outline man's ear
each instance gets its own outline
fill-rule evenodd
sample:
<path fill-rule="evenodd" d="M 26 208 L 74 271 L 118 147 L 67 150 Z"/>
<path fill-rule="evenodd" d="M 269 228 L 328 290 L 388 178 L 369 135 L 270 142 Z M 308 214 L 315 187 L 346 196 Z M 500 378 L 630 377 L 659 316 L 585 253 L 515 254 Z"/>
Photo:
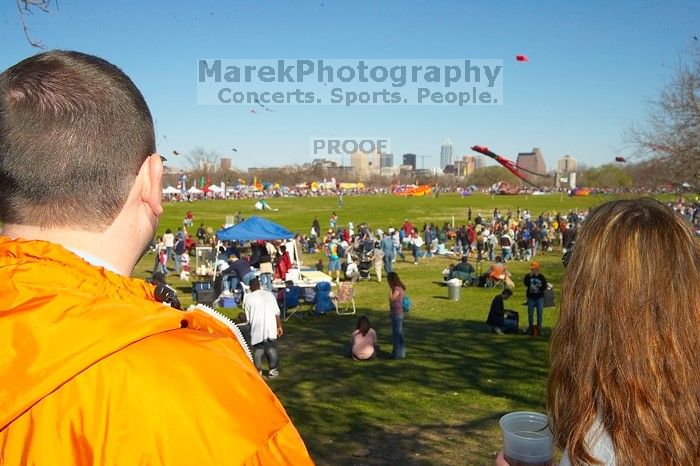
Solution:
<path fill-rule="evenodd" d="M 163 209 L 161 204 L 162 190 L 161 186 L 163 170 L 163 163 L 159 154 L 151 154 L 144 162 L 141 168 L 142 186 L 141 194 L 142 202 L 148 205 L 156 216 L 161 216 Z"/>

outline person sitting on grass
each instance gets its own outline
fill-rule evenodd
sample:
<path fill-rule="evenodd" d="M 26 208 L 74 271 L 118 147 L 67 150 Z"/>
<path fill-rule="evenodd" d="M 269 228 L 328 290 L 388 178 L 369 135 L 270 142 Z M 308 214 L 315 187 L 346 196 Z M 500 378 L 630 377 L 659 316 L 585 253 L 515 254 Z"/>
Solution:
<path fill-rule="evenodd" d="M 492 331 L 500 335 L 507 333 L 516 333 L 518 329 L 518 323 L 519 317 L 517 312 L 505 309 L 504 305 L 504 301 L 510 298 L 513 294 L 511 290 L 506 287 L 501 293 L 493 298 L 486 323 L 490 326 Z M 507 314 L 510 319 L 504 319 Z"/>
<path fill-rule="evenodd" d="M 348 254 L 347 266 L 345 272 L 346 279 L 352 282 L 356 282 L 359 280 L 360 274 L 358 266 L 356 262 L 355 262 L 350 254 Z"/>
<path fill-rule="evenodd" d="M 352 338 L 351 357 L 356 360 L 369 360 L 373 359 L 377 356 L 379 348 L 377 342 L 377 336 L 376 331 L 372 328 L 368 317 L 363 315 L 358 318 L 356 329 L 352 334 Z"/>
<path fill-rule="evenodd" d="M 461 259 L 461 262 L 456 265 L 452 270 L 450 274 L 450 279 L 456 278 L 461 280 L 466 285 L 471 284 L 474 276 L 475 270 L 473 266 L 468 262 L 468 256 L 464 255 Z"/>

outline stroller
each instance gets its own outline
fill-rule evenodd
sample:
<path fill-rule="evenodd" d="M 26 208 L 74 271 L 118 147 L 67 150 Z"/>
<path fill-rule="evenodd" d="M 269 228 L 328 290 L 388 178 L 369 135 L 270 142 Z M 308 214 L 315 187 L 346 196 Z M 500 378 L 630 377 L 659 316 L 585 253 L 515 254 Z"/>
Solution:
<path fill-rule="evenodd" d="M 359 274 L 360 272 L 359 280 L 370 280 L 370 271 L 372 263 L 367 254 L 363 254 L 362 258 L 358 266 Z"/>

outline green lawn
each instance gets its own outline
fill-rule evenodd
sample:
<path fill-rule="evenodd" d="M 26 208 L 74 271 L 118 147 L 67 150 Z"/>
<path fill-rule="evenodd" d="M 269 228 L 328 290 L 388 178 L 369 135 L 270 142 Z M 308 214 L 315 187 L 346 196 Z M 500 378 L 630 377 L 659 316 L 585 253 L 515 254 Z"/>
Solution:
<path fill-rule="evenodd" d="M 397 262 L 395 269 L 402 278 L 415 305 L 403 324 L 407 345 L 407 359 L 399 361 L 382 358 L 369 362 L 354 362 L 343 355 L 358 316 L 305 316 L 285 322 L 285 334 L 280 341 L 281 378 L 269 381 L 303 437 L 316 463 L 322 465 L 428 464 L 435 465 L 491 464 L 501 445 L 498 417 L 512 410 L 544 411 L 549 337 L 558 312 L 553 308 L 545 308 L 544 337 L 536 338 L 521 335 L 499 336 L 488 332 L 484 324 L 491 299 L 499 292 L 493 289 L 463 288 L 460 302 L 449 301 L 439 273 L 452 260 L 438 257 L 423 260 L 418 264 Z M 468 196 L 442 195 L 438 198 L 402 198 L 391 196 L 345 196 L 343 208 L 338 208 L 336 198 L 272 199 L 268 202 L 279 212 L 266 212 L 264 216 L 298 232 L 307 233 L 316 215 L 324 228 L 332 211 L 337 211 L 339 224 L 369 222 L 372 228 L 398 226 L 408 217 L 417 227 L 430 220 L 440 225 L 454 216 L 456 225 L 466 222 L 467 209 L 471 206 L 474 217 L 479 210 L 489 216 L 495 206 L 503 211 L 529 208 L 534 217 L 543 211 L 560 212 L 587 208 L 611 198 L 603 196 L 571 198 L 557 194 L 541 196 Z M 159 232 L 177 228 L 188 209 L 194 211 L 196 227 L 202 222 L 217 229 L 227 216 L 240 210 L 246 217 L 254 214 L 252 200 L 166 204 Z M 391 327 L 387 316 L 388 288 L 385 282 L 360 282 L 355 289 L 358 314 L 367 314 L 378 333 L 382 350 L 391 351 Z M 508 267 L 517 286 L 506 306 L 520 312 L 521 326 L 528 322 L 522 281 L 528 264 L 512 261 Z M 554 284 L 558 299 L 563 270 L 559 250 L 539 258 L 543 274 Z M 183 304 L 190 304 L 190 285 L 173 277 L 169 280 L 182 294 Z M 153 256 L 146 256 L 136 268 L 135 276 L 145 277 L 152 266 Z M 369 456 L 353 457 L 359 448 L 369 449 Z M 303 258 L 311 266 L 321 255 Z"/>

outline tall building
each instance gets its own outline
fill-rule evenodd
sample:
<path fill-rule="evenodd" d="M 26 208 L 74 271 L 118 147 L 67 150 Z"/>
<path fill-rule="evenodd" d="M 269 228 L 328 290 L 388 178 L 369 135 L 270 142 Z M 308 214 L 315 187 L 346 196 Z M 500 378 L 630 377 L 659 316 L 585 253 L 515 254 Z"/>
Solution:
<path fill-rule="evenodd" d="M 468 155 L 459 160 L 454 161 L 455 173 L 458 176 L 469 176 L 479 169 L 483 168 L 484 164 L 483 157 Z"/>
<path fill-rule="evenodd" d="M 416 169 L 416 155 L 411 153 L 408 153 L 403 155 L 403 164 L 404 166 L 409 165 L 411 166 L 413 171 L 417 170 Z"/>
<path fill-rule="evenodd" d="M 517 160 L 517 165 L 522 168 L 528 171 L 543 175 L 546 175 L 546 166 L 543 157 L 539 148 L 533 148 L 532 152 L 528 152 L 518 153 Z"/>
<path fill-rule="evenodd" d="M 222 157 L 220 160 L 220 168 L 222 171 L 226 171 L 231 169 L 232 167 L 232 158 Z"/>
<path fill-rule="evenodd" d="M 394 163 L 393 162 L 393 154 L 389 153 L 380 153 L 379 158 L 379 166 L 380 168 L 393 167 Z"/>
<path fill-rule="evenodd" d="M 562 174 L 567 174 L 571 172 L 576 172 L 576 159 L 575 159 L 568 155 L 567 155 L 558 161 L 558 172 Z"/>
<path fill-rule="evenodd" d="M 368 153 L 359 150 L 354 152 L 351 156 L 351 165 L 354 175 L 362 179 L 367 178 L 370 173 L 370 165 L 371 161 Z"/>
<path fill-rule="evenodd" d="M 365 179 L 370 176 L 380 174 L 380 165 L 381 161 L 380 154 L 373 152 L 369 153 L 357 150 L 351 156 L 351 165 L 353 174 L 360 179 Z"/>
<path fill-rule="evenodd" d="M 443 171 L 447 165 L 453 165 L 453 150 L 454 152 L 453 146 L 451 141 L 448 137 L 445 142 L 441 147 L 440 163 L 440 167 Z"/>

